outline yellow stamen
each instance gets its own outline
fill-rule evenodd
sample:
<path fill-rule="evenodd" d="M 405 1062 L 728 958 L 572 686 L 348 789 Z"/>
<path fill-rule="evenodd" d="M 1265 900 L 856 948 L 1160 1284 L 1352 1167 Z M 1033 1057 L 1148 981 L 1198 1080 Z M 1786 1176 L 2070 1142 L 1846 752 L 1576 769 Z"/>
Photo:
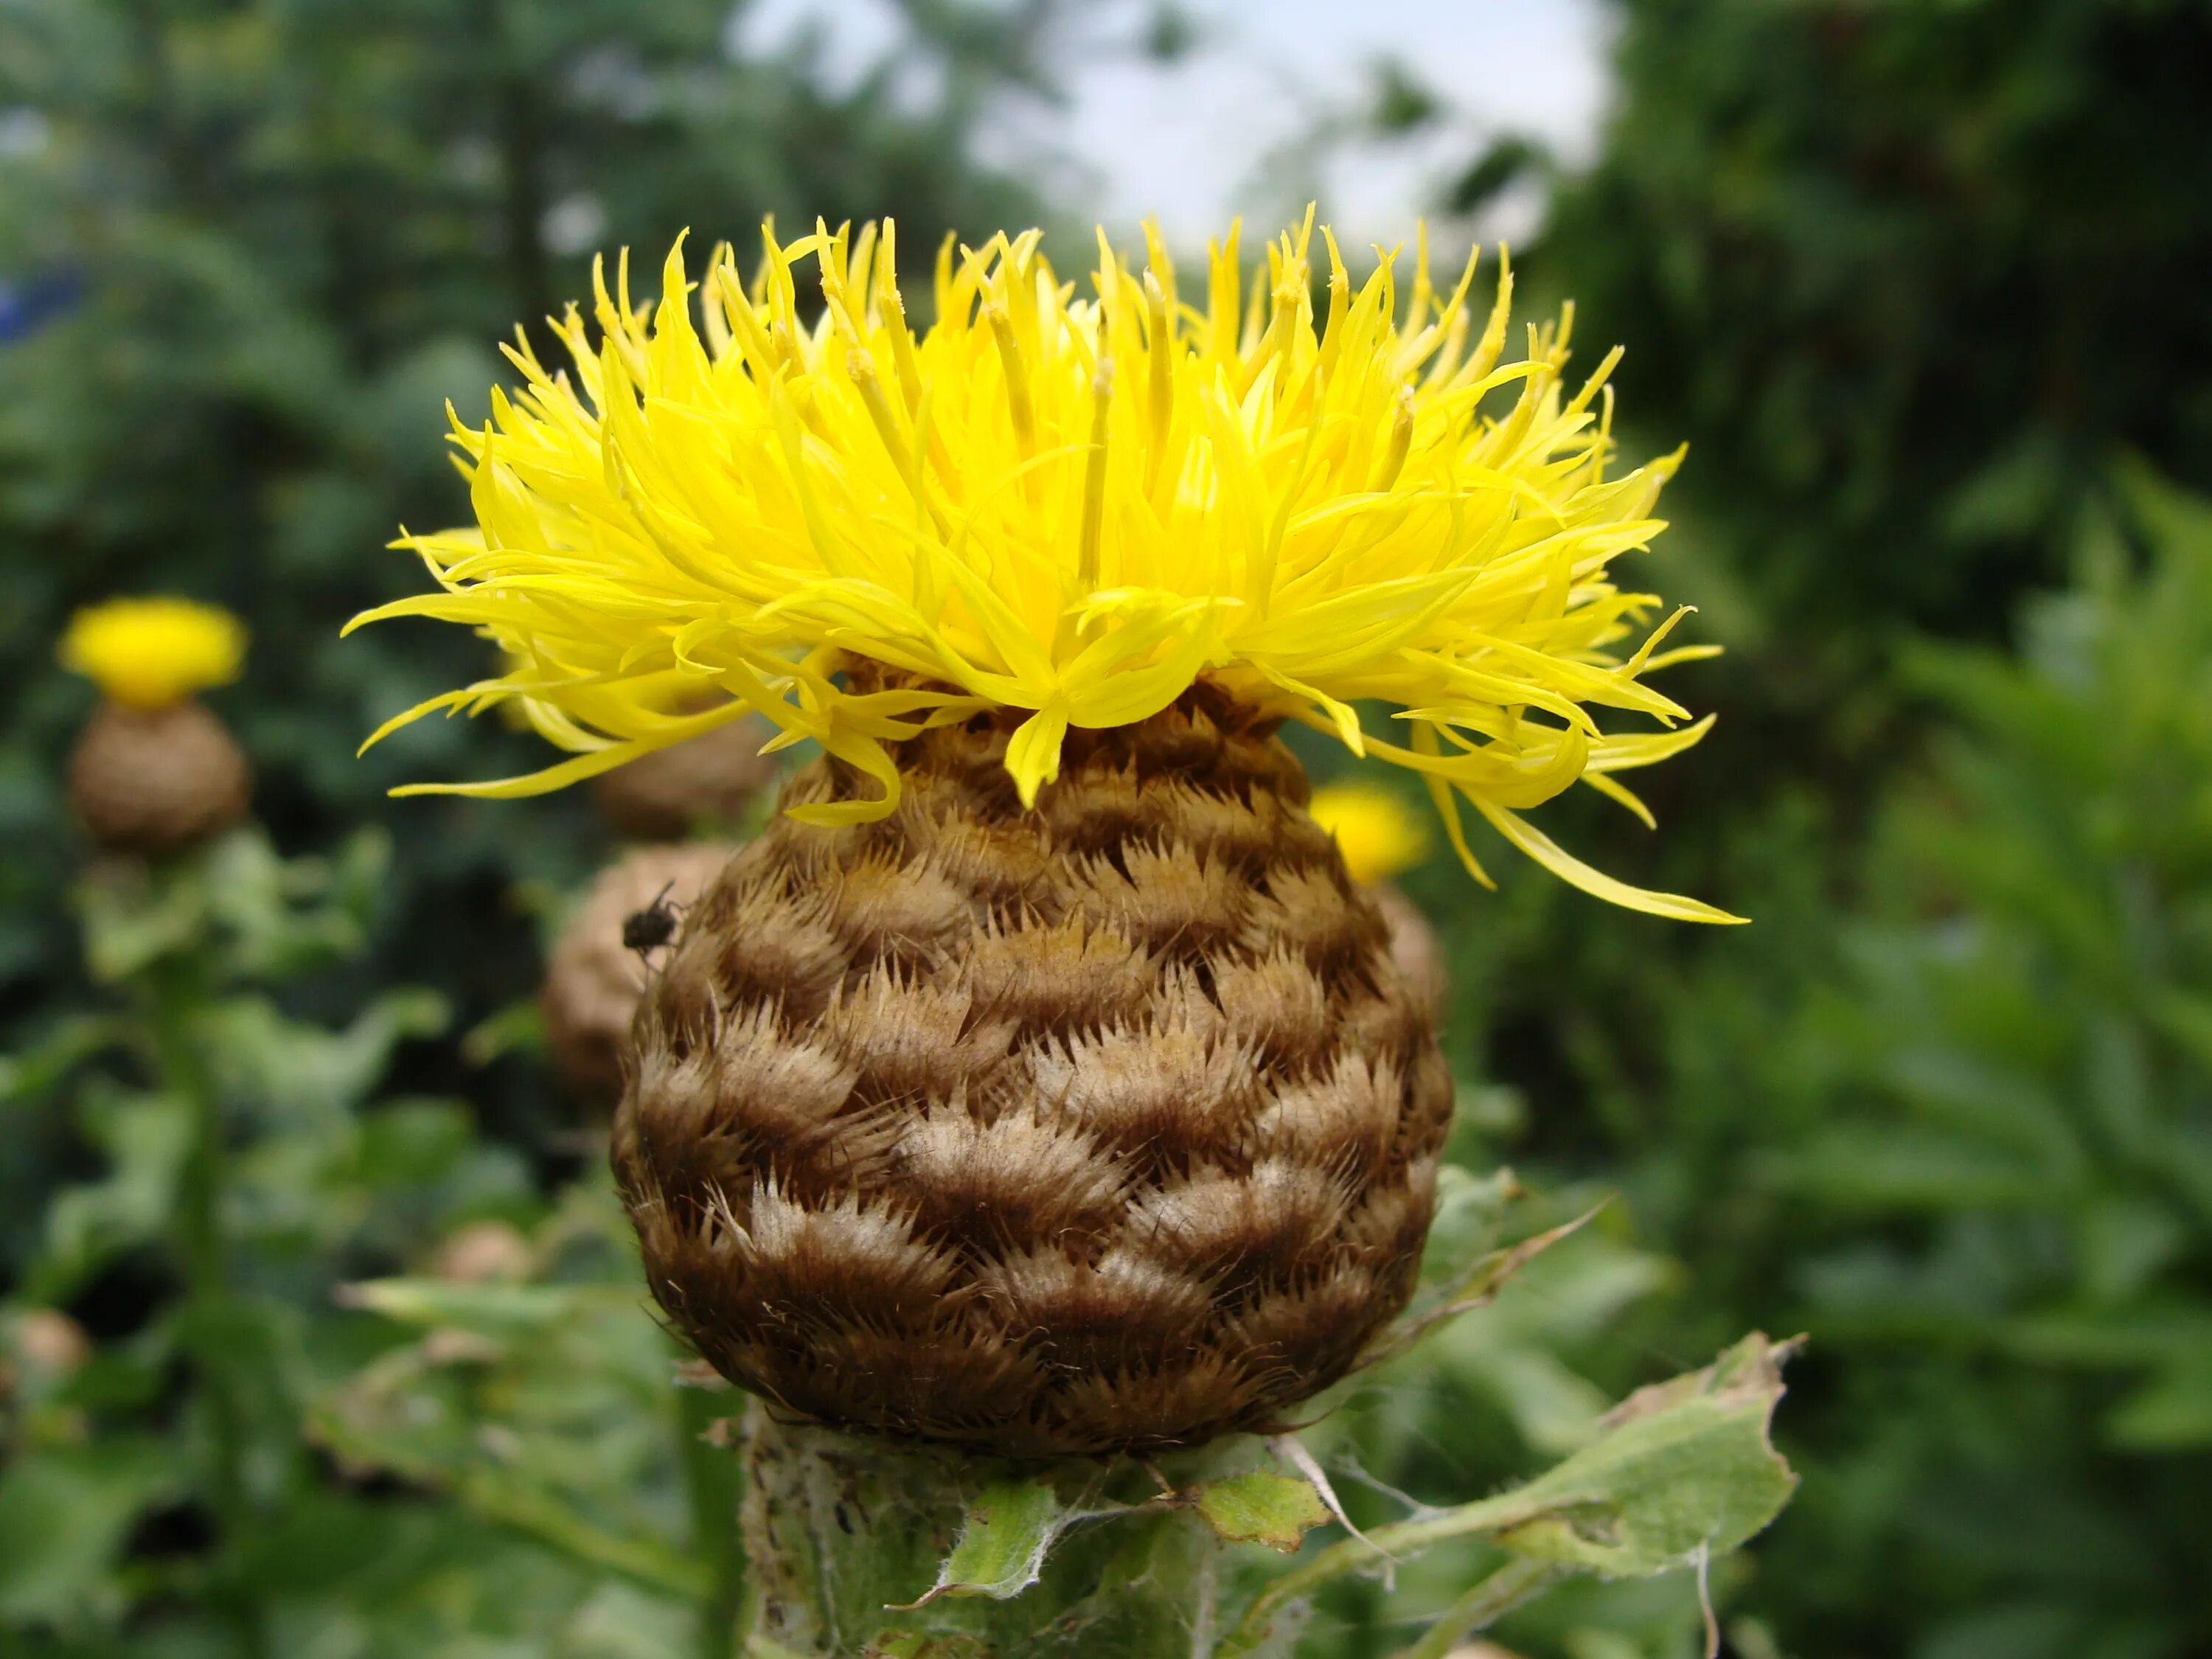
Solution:
<path fill-rule="evenodd" d="M 1099 585 L 1101 534 L 1105 493 L 1109 416 L 1113 388 L 1113 362 L 1103 358 L 1092 384 L 1093 410 L 1085 471 L 1078 575 L 1078 587 L 1086 595 Z"/>

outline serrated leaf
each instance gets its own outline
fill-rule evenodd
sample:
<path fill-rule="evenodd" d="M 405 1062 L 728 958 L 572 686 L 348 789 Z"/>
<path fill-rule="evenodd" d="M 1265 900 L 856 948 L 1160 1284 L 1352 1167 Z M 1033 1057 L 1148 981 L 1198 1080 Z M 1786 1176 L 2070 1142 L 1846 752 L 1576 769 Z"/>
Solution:
<path fill-rule="evenodd" d="M 1285 1553 L 1296 1552 L 1307 1531 L 1329 1519 L 1328 1509 L 1316 1489 L 1307 1480 L 1261 1468 L 1200 1486 L 1196 1492 L 1196 1510 L 1213 1532 L 1226 1542 L 1257 1542 Z"/>

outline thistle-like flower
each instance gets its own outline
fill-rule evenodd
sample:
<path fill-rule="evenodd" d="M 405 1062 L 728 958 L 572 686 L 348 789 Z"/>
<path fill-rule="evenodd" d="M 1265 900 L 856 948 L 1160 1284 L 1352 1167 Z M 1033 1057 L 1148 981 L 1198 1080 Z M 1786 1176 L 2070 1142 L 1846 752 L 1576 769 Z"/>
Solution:
<path fill-rule="evenodd" d="M 234 681 L 242 667 L 246 631 L 236 617 L 219 608 L 173 598 L 120 599 L 80 611 L 74 616 L 58 651 L 63 665 L 94 680 L 104 697 L 77 739 L 69 763 L 68 798 L 94 842 L 111 851 L 156 854 L 178 851 L 214 836 L 244 817 L 249 804 L 250 773 L 245 756 L 223 725 L 196 698 L 197 692 Z"/>
<path fill-rule="evenodd" d="M 1390 259 L 1356 289 L 1326 230 L 1325 301 L 1316 313 L 1311 220 L 1275 242 L 1248 301 L 1235 233 L 1212 252 L 1204 306 L 1187 304 L 1157 237 L 1140 272 L 1102 243 L 1088 298 L 1052 271 L 1033 232 L 939 255 L 934 324 L 909 329 L 889 226 L 775 240 L 750 284 L 722 246 L 695 288 L 678 249 L 652 307 L 599 285 L 596 337 L 574 309 L 558 325 L 574 368 L 556 375 L 517 344 L 523 391 L 455 436 L 473 485 L 475 529 L 409 538 L 440 588 L 356 619 L 428 615 L 475 625 L 507 653 L 507 671 L 398 716 L 511 702 L 573 757 L 526 778 L 414 787 L 521 795 L 590 776 L 750 710 L 823 752 L 784 790 L 782 816 L 701 896 L 639 1012 L 615 1155 L 656 1295 L 723 1372 L 796 1414 L 1027 1454 L 1161 1446 L 1270 1424 L 1348 1368 L 1409 1291 L 1452 1095 L 1426 994 L 1395 964 L 1382 916 L 1306 809 L 1306 780 L 1277 731 L 1294 720 L 1421 777 L 1455 852 L 1480 879 L 1463 809 L 1567 880 L 1617 902 L 1686 920 L 1731 920 L 1695 900 L 1632 890 L 1571 857 L 1523 815 L 1578 781 L 1633 803 L 1614 775 L 1687 748 L 1705 728 L 1644 682 L 1676 617 L 1607 580 L 1608 562 L 1661 528 L 1649 511 L 1674 459 L 1612 478 L 1607 363 L 1578 389 L 1564 385 L 1568 318 L 1505 360 L 1510 276 L 1483 321 L 1468 307 L 1476 262 L 1439 294 L 1421 252 L 1402 302 Z M 1395 704 L 1401 738 L 1370 732 L 1359 705 Z M 1656 729 L 1607 732 L 1595 708 L 1646 715 Z M 823 305 L 810 321 L 798 295 L 810 259 Z M 703 688 L 728 704 L 672 714 Z"/>

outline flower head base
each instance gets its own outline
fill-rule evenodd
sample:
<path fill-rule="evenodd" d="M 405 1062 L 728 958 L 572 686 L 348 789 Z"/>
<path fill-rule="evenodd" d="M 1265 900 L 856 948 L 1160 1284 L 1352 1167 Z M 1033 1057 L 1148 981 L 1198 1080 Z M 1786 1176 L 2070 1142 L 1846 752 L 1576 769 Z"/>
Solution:
<path fill-rule="evenodd" d="M 1608 562 L 1661 528 L 1650 510 L 1676 458 L 1609 478 L 1610 357 L 1578 388 L 1563 382 L 1571 315 L 1528 333 L 1525 357 L 1506 361 L 1510 271 L 1485 319 L 1468 306 L 1477 261 L 1439 293 L 1420 248 L 1403 303 L 1389 258 L 1356 289 L 1327 229 L 1325 310 L 1316 311 L 1312 218 L 1268 246 L 1265 277 L 1245 293 L 1236 229 L 1212 252 L 1203 306 L 1188 303 L 1157 234 L 1140 271 L 1104 243 L 1085 295 L 1054 274 L 1034 231 L 938 256 L 934 324 L 917 337 L 897 287 L 891 225 L 775 240 L 750 284 L 725 245 L 693 284 L 678 245 L 651 307 L 597 284 L 597 339 L 574 308 L 557 325 L 574 371 L 552 374 L 521 343 L 508 354 L 526 383 L 479 431 L 456 427 L 478 526 L 407 538 L 441 588 L 355 619 L 427 615 L 475 625 L 514 656 L 511 671 L 406 711 L 376 736 L 427 713 L 519 702 L 537 729 L 575 757 L 526 778 L 411 787 L 514 796 L 576 781 L 751 708 L 874 781 L 877 796 L 794 807 L 814 822 L 854 823 L 890 813 L 902 786 L 884 744 L 997 708 L 1027 711 L 1006 759 L 1024 803 L 1056 776 L 1069 728 L 1121 727 L 1158 714 L 1202 677 L 1265 715 L 1297 720 L 1423 777 L 1461 858 L 1486 882 L 1462 832 L 1464 805 L 1565 878 L 1612 901 L 1686 920 L 1732 920 L 1697 901 L 1629 889 L 1566 854 L 1521 815 L 1581 780 L 1633 805 L 1613 775 L 1686 749 L 1706 729 L 1642 677 L 1704 648 L 1657 649 L 1677 613 L 1607 580 Z M 1370 734 L 1355 704 L 1395 704 L 1402 739 Z M 815 321 L 801 315 L 798 267 L 811 259 L 823 303 Z M 1658 730 L 1606 733 L 1593 708 L 1646 715 Z M 705 685 L 736 701 L 687 714 L 681 691 Z M 843 676 L 854 658 L 894 674 Z"/>
<path fill-rule="evenodd" d="M 241 670 L 247 632 L 238 618 L 222 608 L 174 598 L 118 599 L 76 612 L 58 651 L 62 665 L 94 680 L 109 702 L 133 709 L 152 711 L 173 706 L 198 691 L 234 681 Z"/>
<path fill-rule="evenodd" d="M 1335 840 L 1352 878 L 1365 886 L 1386 880 L 1419 864 L 1431 851 L 1429 824 L 1409 807 L 1401 795 L 1383 785 L 1367 780 L 1352 780 L 1315 788 L 1308 805 L 1309 814 Z"/>

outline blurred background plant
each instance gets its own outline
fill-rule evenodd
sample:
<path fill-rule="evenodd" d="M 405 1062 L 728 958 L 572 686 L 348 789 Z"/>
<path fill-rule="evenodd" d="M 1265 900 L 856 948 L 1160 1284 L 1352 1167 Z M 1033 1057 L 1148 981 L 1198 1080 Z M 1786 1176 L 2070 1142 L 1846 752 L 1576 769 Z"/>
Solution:
<path fill-rule="evenodd" d="M 1519 1170 L 1531 1227 L 1613 1200 L 1498 1303 L 1354 1396 L 1315 1440 L 1358 1520 L 1489 1490 L 1578 1444 L 1609 1398 L 1703 1359 L 1747 1327 L 1813 1334 L 1779 1428 L 1806 1484 L 1780 1526 L 1716 1578 L 1726 1638 L 1746 1659 L 2202 1659 L 2212 1623 L 2212 19 L 2188 0 L 1990 0 L 1946 8 L 1617 0 L 1614 106 L 1595 157 L 1560 159 L 1528 133 L 1488 131 L 1437 177 L 1438 208 L 1475 222 L 1518 190 L 1549 192 L 1523 280 L 1579 299 L 1585 346 L 1626 341 L 1620 404 L 1632 450 L 1692 441 L 1662 549 L 1728 658 L 1690 672 L 1719 730 L 1650 792 L 1667 836 L 1565 804 L 1561 833 L 1625 876 L 1757 917 L 1720 938 L 1608 912 L 1537 878 L 1476 895 L 1447 860 L 1397 878 L 1434 921 L 1446 968 L 1464 1164 Z M 910 52 L 854 79 L 828 73 L 818 35 L 738 50 L 721 2 L 20 0 L 0 14 L 0 1652 L 382 1654 L 653 1655 L 695 1650 L 725 1585 L 690 1447 L 723 1407 L 672 1377 L 605 1188 L 589 1112 L 555 1085 L 530 1012 L 559 908 L 615 845 L 581 793 L 521 806 L 383 800 L 398 777 L 517 770 L 532 742 L 491 723 L 442 722 L 402 750 L 350 757 L 377 719 L 471 671 L 422 629 L 326 648 L 336 622 L 415 580 L 382 542 L 462 510 L 437 441 L 440 399 L 479 418 L 504 331 L 585 288 L 589 251 L 786 220 L 896 213 L 921 258 L 941 229 L 1081 220 L 978 140 L 995 101 L 1049 90 L 1072 7 L 903 3 Z M 63 801 L 64 754 L 91 697 L 50 665 L 72 608 L 124 591 L 187 592 L 238 610 L 255 636 L 246 679 L 208 695 L 253 761 L 259 822 L 146 884 L 91 875 Z M 1701 1638 L 1693 1594 L 1680 1582 L 1580 1589 L 1530 1608 L 1499 1639 L 1540 1659 L 1687 1658 Z M 1416 63 L 1377 76 L 1369 113 L 1326 109 L 1297 169 L 1332 145 L 1466 129 Z M 1412 1638 L 1364 1585 L 1325 1600 L 1304 1651 L 1382 1656 Z M 188 997 L 210 1092 L 197 1104 L 158 1046 L 163 996 Z M 1131 38 L 1189 42 L 1166 8 Z"/>

